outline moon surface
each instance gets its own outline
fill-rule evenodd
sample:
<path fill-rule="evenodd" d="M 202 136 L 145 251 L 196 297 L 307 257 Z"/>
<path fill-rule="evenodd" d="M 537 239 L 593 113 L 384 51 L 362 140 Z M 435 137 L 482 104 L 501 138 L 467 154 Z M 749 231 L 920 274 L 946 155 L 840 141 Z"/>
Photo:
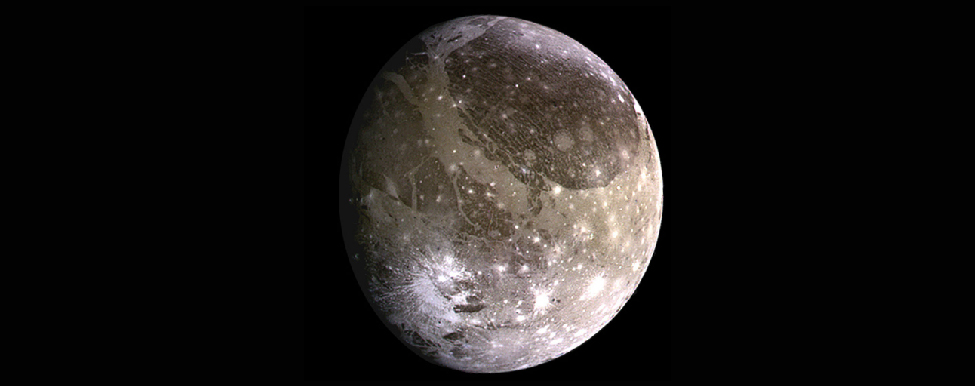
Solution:
<path fill-rule="evenodd" d="M 662 210 L 662 178 L 656 145 L 642 108 L 621 79 L 602 60 L 578 42 L 554 30 L 529 21 L 499 16 L 472 16 L 451 20 L 425 30 L 396 52 L 366 91 L 347 138 L 340 184 L 342 223 L 350 262 L 369 302 L 393 333 L 412 350 L 433 363 L 467 372 L 505 372 L 523 369 L 552 360 L 579 346 L 611 321 L 640 284 L 656 245 Z"/>

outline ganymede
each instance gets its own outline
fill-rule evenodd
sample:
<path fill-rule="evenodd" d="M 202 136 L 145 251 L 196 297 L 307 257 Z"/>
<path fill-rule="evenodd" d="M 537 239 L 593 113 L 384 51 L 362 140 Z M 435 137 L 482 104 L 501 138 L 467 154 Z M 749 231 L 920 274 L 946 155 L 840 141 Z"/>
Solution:
<path fill-rule="evenodd" d="M 625 304 L 643 277 L 657 241 L 662 207 L 661 171 L 655 141 L 639 103 L 610 67 L 580 43 L 550 28 L 510 17 L 474 16 L 451 20 L 428 29 L 407 43 L 375 78 L 361 102 L 346 143 L 340 183 L 342 223 L 350 261 L 366 296 L 382 319 L 404 344 L 433 363 L 468 372 L 505 372 L 531 367 L 562 355 L 583 343 L 608 323 Z"/>

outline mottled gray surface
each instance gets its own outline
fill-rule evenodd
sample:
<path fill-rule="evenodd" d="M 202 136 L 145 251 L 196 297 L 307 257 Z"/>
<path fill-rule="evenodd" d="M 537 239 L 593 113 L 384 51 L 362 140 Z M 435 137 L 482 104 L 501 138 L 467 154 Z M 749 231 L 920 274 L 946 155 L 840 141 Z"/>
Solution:
<path fill-rule="evenodd" d="M 352 228 L 350 261 L 378 313 L 407 345 L 434 363 L 469 372 L 502 372 L 526 368 L 556 358 L 581 344 L 609 322 L 638 286 L 651 257 L 659 231 L 662 197 L 660 168 L 655 142 L 639 104 L 612 70 L 589 50 L 557 31 L 523 20 L 489 15 L 455 19 L 423 32 L 395 55 L 366 92 L 347 145 L 350 193 L 342 201 L 358 211 L 358 217 L 342 224 Z"/>

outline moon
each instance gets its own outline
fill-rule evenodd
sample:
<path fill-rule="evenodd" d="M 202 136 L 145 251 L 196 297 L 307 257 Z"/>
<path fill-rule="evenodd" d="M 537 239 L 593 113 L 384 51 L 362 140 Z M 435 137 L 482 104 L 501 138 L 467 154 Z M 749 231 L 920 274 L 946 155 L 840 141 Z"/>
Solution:
<path fill-rule="evenodd" d="M 554 359 L 578 347 L 610 322 L 634 292 L 646 271 L 659 235 L 662 207 L 662 176 L 657 146 L 641 105 L 614 71 L 589 49 L 558 31 L 518 18 L 483 15 L 454 19 L 429 28 L 405 44 L 373 79 L 359 106 L 346 143 L 340 180 L 340 205 L 354 210 L 341 210 L 348 258 L 369 303 L 397 338 L 429 362 L 465 372 L 492 373 L 522 370 Z"/>

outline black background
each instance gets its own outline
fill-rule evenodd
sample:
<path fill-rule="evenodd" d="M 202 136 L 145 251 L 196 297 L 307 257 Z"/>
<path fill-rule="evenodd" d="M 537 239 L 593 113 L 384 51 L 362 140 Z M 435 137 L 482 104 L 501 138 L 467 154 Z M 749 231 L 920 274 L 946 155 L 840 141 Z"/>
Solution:
<path fill-rule="evenodd" d="M 16 58 L 39 73 L 10 72 L 49 103 L 37 103 L 39 122 L 29 128 L 56 146 L 49 160 L 71 178 L 39 172 L 36 179 L 56 183 L 37 204 L 11 201 L 16 209 L 83 208 L 87 213 L 31 214 L 37 221 L 79 232 L 82 243 L 51 233 L 40 244 L 66 247 L 71 253 L 25 255 L 51 271 L 79 281 L 54 288 L 74 308 L 29 298 L 48 283 L 40 280 L 12 295 L 60 313 L 37 333 L 23 334 L 43 356 L 66 358 L 59 364 L 17 353 L 52 374 L 72 373 L 61 366 L 72 362 L 100 377 L 136 375 L 141 378 L 255 378 L 366 381 L 611 381 L 667 379 L 705 378 L 723 381 L 785 375 L 785 379 L 846 376 L 851 370 L 867 377 L 913 371 L 908 363 L 875 360 L 885 354 L 910 359 L 939 351 L 903 345 L 904 338 L 938 342 L 925 327 L 903 324 L 919 314 L 909 301 L 926 303 L 940 295 L 913 293 L 926 278 L 929 253 L 913 253 L 912 261 L 896 261 L 882 248 L 899 249 L 916 236 L 885 231 L 871 237 L 880 218 L 899 231 L 937 223 L 903 221 L 899 207 L 877 199 L 911 197 L 920 188 L 911 143 L 942 122 L 908 122 L 906 135 L 892 134 L 905 114 L 940 115 L 909 104 L 938 92 L 926 89 L 903 92 L 902 86 L 958 84 L 943 67 L 957 62 L 946 36 L 958 36 L 950 8 L 930 10 L 762 5 L 754 7 L 520 7 L 516 8 L 342 7 L 205 7 L 162 9 L 45 8 L 13 41 L 32 49 Z M 354 281 L 337 228 L 336 177 L 345 133 L 368 83 L 389 56 L 411 37 L 434 23 L 475 13 L 515 16 L 550 26 L 583 43 L 612 67 L 645 108 L 661 152 L 665 198 L 661 236 L 645 280 L 619 316 L 587 343 L 561 358 L 532 369 L 497 375 L 469 375 L 427 364 L 398 343 L 373 314 Z M 27 170 L 50 154 L 41 151 L 11 163 L 14 171 Z M 35 338 L 87 338 L 78 345 L 67 339 L 48 346 Z M 35 105 L 30 93 L 16 95 L 20 102 Z M 42 122 L 49 117 L 65 118 L 65 125 Z M 119 252 L 119 260 L 103 260 L 103 253 Z M 105 294 L 85 292 L 93 286 L 105 288 Z"/>
<path fill-rule="evenodd" d="M 304 278 L 305 370 L 308 380 L 325 380 L 348 377 L 371 381 L 420 381 L 462 379 L 466 381 L 595 380 L 665 380 L 671 378 L 671 276 L 670 261 L 671 219 L 670 182 L 678 180 L 678 168 L 671 168 L 671 98 L 670 93 L 671 43 L 670 12 L 667 7 L 613 8 L 491 7 L 418 7 L 390 8 L 308 7 L 304 16 L 304 58 L 306 194 L 308 201 Z M 557 359 L 529 369 L 503 374 L 468 374 L 436 366 L 413 354 L 391 334 L 375 315 L 363 296 L 347 261 L 338 225 L 337 176 L 346 133 L 368 84 L 393 53 L 416 34 L 433 25 L 456 17 L 489 14 L 521 18 L 550 27 L 582 43 L 610 66 L 628 86 L 642 106 L 656 138 L 663 169 L 665 204 L 659 240 L 646 274 L 637 291 L 610 324 L 581 346 Z"/>

